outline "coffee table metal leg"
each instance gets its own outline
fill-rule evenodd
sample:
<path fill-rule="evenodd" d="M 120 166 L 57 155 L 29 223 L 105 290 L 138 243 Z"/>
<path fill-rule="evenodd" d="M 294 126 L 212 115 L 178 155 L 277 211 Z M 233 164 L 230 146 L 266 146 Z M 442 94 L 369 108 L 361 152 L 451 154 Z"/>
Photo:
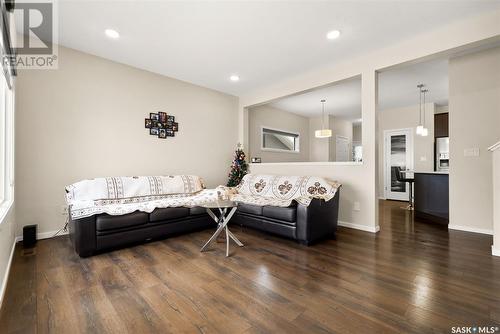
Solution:
<path fill-rule="evenodd" d="M 234 234 L 230 231 L 228 231 L 228 233 L 231 238 L 238 246 L 242 247 L 244 246 L 243 243 L 240 242 L 239 239 L 238 240 L 236 236 L 234 236 Z"/>
<path fill-rule="evenodd" d="M 212 241 L 216 239 L 225 227 L 224 225 L 220 225 L 216 231 L 205 244 L 201 249 L 200 251 L 204 251 L 204 250 Z"/>
<path fill-rule="evenodd" d="M 225 229 L 226 235 L 226 257 L 230 256 L 229 255 L 229 238 L 233 239 L 238 246 L 242 247 L 243 245 L 229 230 L 227 225 L 232 217 L 236 210 L 234 206 L 226 217 L 227 209 L 228 208 L 224 208 L 224 210 L 220 210 L 222 216 L 218 217 L 209 209 L 207 209 L 207 213 L 217 222 L 218 226 L 217 230 L 215 232 L 200 250 L 202 253 L 208 245 L 219 236 L 223 229 Z"/>
<path fill-rule="evenodd" d="M 225 228 L 226 236 L 226 257 L 230 256 L 229 255 L 229 240 L 230 242 L 228 230 L 227 224 Z"/>

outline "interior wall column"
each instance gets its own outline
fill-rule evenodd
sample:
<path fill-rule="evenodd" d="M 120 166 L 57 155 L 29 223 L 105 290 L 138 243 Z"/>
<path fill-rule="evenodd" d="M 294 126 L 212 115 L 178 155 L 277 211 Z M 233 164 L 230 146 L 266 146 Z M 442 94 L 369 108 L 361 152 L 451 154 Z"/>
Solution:
<path fill-rule="evenodd" d="M 492 255 L 500 256 L 500 142 L 498 142 L 489 148 L 493 155 L 493 211 L 493 236 Z"/>
<path fill-rule="evenodd" d="M 361 97 L 362 115 L 362 136 L 363 158 L 363 168 L 366 175 L 367 184 L 366 185 L 366 191 L 368 196 L 367 207 L 370 225 L 373 223 L 375 231 L 379 231 L 378 210 L 378 203 L 377 156 L 377 119 L 376 115 L 377 97 L 377 72 L 373 69 L 362 71 L 362 93 Z"/>

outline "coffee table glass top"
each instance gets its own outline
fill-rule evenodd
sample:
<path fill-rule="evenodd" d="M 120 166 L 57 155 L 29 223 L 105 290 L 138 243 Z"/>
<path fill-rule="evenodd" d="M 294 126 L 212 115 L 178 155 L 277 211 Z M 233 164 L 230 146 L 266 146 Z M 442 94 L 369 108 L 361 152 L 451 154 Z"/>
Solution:
<path fill-rule="evenodd" d="M 221 201 L 208 202 L 201 205 L 201 207 L 208 208 L 232 208 L 237 206 L 237 203 L 232 201 L 225 200 L 221 200 Z"/>

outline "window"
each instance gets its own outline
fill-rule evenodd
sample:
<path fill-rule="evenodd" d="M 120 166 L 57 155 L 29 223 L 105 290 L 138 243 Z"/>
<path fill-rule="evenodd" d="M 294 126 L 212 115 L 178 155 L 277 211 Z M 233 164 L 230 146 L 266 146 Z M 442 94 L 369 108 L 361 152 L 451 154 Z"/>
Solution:
<path fill-rule="evenodd" d="M 14 92 L 8 86 L 4 76 L 0 74 L 0 158 L 0 223 L 2 223 L 3 219 L 7 213 L 13 201 L 13 161 L 14 157 L 13 153 L 14 127 Z"/>
<path fill-rule="evenodd" d="M 267 150 L 287 152 L 299 152 L 299 134 L 275 129 L 267 128 L 262 128 L 262 150 Z"/>

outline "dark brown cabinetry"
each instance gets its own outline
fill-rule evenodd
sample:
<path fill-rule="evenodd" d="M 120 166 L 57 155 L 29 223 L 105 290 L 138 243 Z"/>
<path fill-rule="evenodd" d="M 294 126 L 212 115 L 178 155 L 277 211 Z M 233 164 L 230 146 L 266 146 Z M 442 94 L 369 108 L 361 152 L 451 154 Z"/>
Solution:
<path fill-rule="evenodd" d="M 449 114 L 447 113 L 442 113 L 440 114 L 435 114 L 434 117 L 434 136 L 435 138 L 442 137 L 449 137 Z"/>

